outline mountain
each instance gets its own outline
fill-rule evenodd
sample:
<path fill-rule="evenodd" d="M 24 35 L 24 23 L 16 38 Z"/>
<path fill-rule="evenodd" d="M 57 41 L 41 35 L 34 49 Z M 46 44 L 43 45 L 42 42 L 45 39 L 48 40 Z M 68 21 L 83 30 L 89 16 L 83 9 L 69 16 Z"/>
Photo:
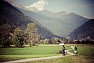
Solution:
<path fill-rule="evenodd" d="M 14 29 L 17 27 L 22 27 L 23 28 L 27 26 L 27 24 L 31 22 L 31 20 L 27 17 L 20 11 L 13 6 L 7 2 L 3 0 L 0 0 L 0 36 L 3 35 L 8 34 L 10 31 L 8 32 L 8 28 L 9 30 L 11 27 L 12 31 L 11 29 L 12 32 L 13 30 Z"/>
<path fill-rule="evenodd" d="M 10 5 L 10 1 L 6 0 L 9 2 L 3 1 L 5 0 L 0 0 L 0 32 L 1 30 L 0 35 L 6 35 L 13 31 L 14 28 L 15 29 L 17 27 L 25 28 L 26 27 L 28 23 L 35 22 L 37 22 L 35 23 L 39 26 L 37 26 L 38 30 L 38 32 L 42 37 L 46 38 L 59 37 L 57 36 L 52 33 L 47 29 L 43 27 L 39 24 L 38 25 L 38 21 L 33 19 L 32 17 L 28 18 L 30 17 L 24 15 L 21 11 L 12 5 L 13 3 L 12 1 Z M 8 32 L 8 29 L 12 29 L 11 31 L 9 30 Z"/>
<path fill-rule="evenodd" d="M 72 33 L 72 31 L 80 26 L 85 23 L 88 19 L 81 16 L 75 13 L 71 13 L 73 12 L 69 13 L 65 12 L 65 11 L 58 13 L 54 13 L 46 10 L 40 11 L 34 11 L 36 12 L 27 10 L 19 9 L 21 11 L 27 16 L 31 17 L 38 21 L 41 25 L 42 26 L 47 29 L 52 33 L 58 36 L 63 37 L 64 37 L 70 34 L 71 31 Z"/>
<path fill-rule="evenodd" d="M 41 25 L 38 21 L 32 18 L 30 19 L 33 21 L 37 24 L 37 27 L 38 31 L 37 31 L 42 38 L 46 38 L 50 39 L 54 37 L 60 38 L 64 38 L 65 37 L 61 37 L 56 35 L 51 32 L 49 32 L 51 31 Z"/>
<path fill-rule="evenodd" d="M 89 20 L 84 24 L 76 29 L 72 32 L 71 32 L 69 36 L 73 39 L 85 38 L 90 37 L 92 39 L 94 39 L 94 19 L 91 19 Z"/>
<path fill-rule="evenodd" d="M 41 37 L 50 39 L 51 38 L 55 37 L 59 38 L 63 38 L 64 37 L 60 37 L 56 35 L 51 32 L 46 28 L 40 25 L 40 27 L 38 24 L 38 33 L 39 33 Z"/>
<path fill-rule="evenodd" d="M 26 8 L 24 6 L 20 4 L 15 2 L 15 0 L 3 0 L 9 3 L 15 7 L 18 8 L 24 9 L 25 11 Z"/>
<path fill-rule="evenodd" d="M 39 28 L 40 27 L 43 29 L 38 28 L 40 29 L 38 30 L 42 30 L 39 32 L 42 33 L 41 35 L 46 35 L 44 36 L 48 35 L 48 34 L 48 30 L 49 32 L 50 33 L 54 35 L 56 35 L 62 37 L 68 36 L 71 32 L 77 28 L 82 25 L 90 19 L 88 19 L 83 17 L 77 14 L 72 12 L 68 13 L 64 11 L 56 13 L 51 12 L 47 10 L 40 11 L 36 10 L 37 9 L 32 7 L 31 10 L 33 11 L 27 10 L 29 9 L 24 9 L 23 5 L 22 7 L 21 5 L 21 9 L 20 6 L 17 6 L 17 3 L 13 4 L 13 1 L 11 4 L 15 6 L 15 7 L 21 11 L 26 15 L 24 16 L 27 16 L 31 18 L 33 18 L 37 21 L 38 21 Z M 47 33 L 47 34 L 44 34 L 43 34 L 45 30 L 45 33 Z M 41 23 L 41 27 L 40 25 Z"/>

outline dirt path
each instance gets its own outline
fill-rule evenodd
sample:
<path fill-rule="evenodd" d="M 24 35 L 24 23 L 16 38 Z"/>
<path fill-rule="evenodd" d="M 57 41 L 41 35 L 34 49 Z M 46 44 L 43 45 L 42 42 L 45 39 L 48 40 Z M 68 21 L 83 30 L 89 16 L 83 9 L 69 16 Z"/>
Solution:
<path fill-rule="evenodd" d="M 43 60 L 50 59 L 59 58 L 66 57 L 71 55 L 75 55 L 73 53 L 69 52 L 68 51 L 68 55 L 64 56 L 60 55 L 61 56 L 57 56 L 45 57 L 39 58 L 27 59 L 16 60 L 12 61 L 2 62 L 0 63 L 18 63 L 25 62 L 29 62 L 39 60 Z"/>

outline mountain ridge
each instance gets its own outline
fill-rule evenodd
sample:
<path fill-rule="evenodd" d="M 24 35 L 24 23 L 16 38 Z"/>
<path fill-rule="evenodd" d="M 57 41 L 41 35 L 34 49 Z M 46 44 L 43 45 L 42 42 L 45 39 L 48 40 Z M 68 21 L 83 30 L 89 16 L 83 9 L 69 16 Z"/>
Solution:
<path fill-rule="evenodd" d="M 85 23 L 88 19 L 81 16 L 77 14 L 71 13 L 73 14 L 66 14 L 66 16 L 58 16 L 58 14 L 54 13 L 44 10 L 45 11 L 35 12 L 26 10 L 20 9 L 25 15 L 33 18 L 37 20 L 41 25 L 49 30 L 56 35 L 64 37 L 66 36 L 75 29 Z"/>
<path fill-rule="evenodd" d="M 41 30 L 42 33 L 43 29 L 45 29 L 44 32 L 45 30 L 45 34 L 47 30 L 47 35 L 49 30 L 49 33 L 53 34 L 51 35 L 56 35 L 61 37 L 65 37 L 69 35 L 73 30 L 79 27 L 89 20 L 89 19 L 86 18 L 75 13 L 71 12 L 72 13 L 68 13 L 64 11 L 63 11 L 59 13 L 54 13 L 47 10 L 39 11 L 34 11 L 36 12 L 32 11 L 28 11 L 26 8 L 25 10 L 16 6 L 16 8 L 22 12 L 24 14 L 32 19 L 32 18 L 36 20 L 38 23 L 39 27 L 40 27 L 44 28 Z"/>
<path fill-rule="evenodd" d="M 1 21 L 0 21 L 0 30 L 1 30 L 1 32 L 0 32 L 1 35 L 7 34 L 6 33 L 9 34 L 10 33 L 10 31 L 8 32 L 8 31 L 6 31 L 8 28 L 7 27 L 11 28 L 12 27 L 12 29 L 11 32 L 13 32 L 14 29 L 18 27 L 21 27 L 21 28 L 26 28 L 27 24 L 34 22 L 39 25 L 37 26 L 39 30 L 38 30 L 38 32 L 41 36 L 45 38 L 59 37 L 50 32 L 49 30 L 43 27 L 40 24 L 38 24 L 38 21 L 34 20 L 32 17 L 29 18 L 29 17 L 24 15 L 19 9 L 10 4 L 11 4 L 3 0 L 3 1 L 0 0 L 0 19 Z M 4 33 L 2 33 L 2 31 L 4 31 Z M 7 29 L 4 28 L 6 27 Z M 2 30 L 3 28 L 4 30 Z M 7 11 L 7 10 L 9 10 Z M 6 31 L 6 32 L 5 32 Z"/>
<path fill-rule="evenodd" d="M 0 40 L 3 39 L 1 38 L 5 36 L 6 37 L 10 35 L 10 33 L 13 33 L 14 29 L 18 27 L 23 28 L 23 29 L 26 28 L 27 24 L 32 22 L 29 18 L 25 16 L 22 12 L 17 9 L 9 3 L 3 0 L 0 0 Z"/>
<path fill-rule="evenodd" d="M 85 38 L 86 40 L 87 37 L 91 37 L 89 38 L 94 39 L 94 35 L 93 37 L 94 33 L 94 19 L 91 19 L 89 20 L 81 26 L 76 29 L 72 32 L 71 32 L 69 36 L 73 39 L 84 39 Z"/>

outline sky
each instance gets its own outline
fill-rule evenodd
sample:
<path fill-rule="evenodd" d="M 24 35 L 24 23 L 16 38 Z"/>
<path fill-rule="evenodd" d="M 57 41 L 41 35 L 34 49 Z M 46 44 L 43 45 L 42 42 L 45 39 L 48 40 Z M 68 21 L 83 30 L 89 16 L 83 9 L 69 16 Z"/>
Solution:
<path fill-rule="evenodd" d="M 29 9 L 32 7 L 34 7 L 38 9 L 39 11 L 46 10 L 53 12 L 56 12 L 54 13 L 64 11 L 69 12 L 73 12 L 85 17 L 92 18 L 94 18 L 94 0 L 13 0 L 16 2 L 23 5 L 24 6 Z"/>

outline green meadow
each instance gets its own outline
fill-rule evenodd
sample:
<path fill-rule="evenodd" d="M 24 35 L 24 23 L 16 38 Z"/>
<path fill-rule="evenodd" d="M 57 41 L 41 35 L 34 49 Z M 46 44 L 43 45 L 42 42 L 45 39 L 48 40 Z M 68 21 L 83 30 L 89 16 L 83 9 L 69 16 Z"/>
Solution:
<path fill-rule="evenodd" d="M 76 44 L 78 48 L 78 54 L 73 56 L 69 56 L 67 57 L 54 59 L 46 60 L 35 61 L 31 62 L 26 62 L 29 63 L 94 63 L 94 45 L 84 44 L 80 44 L 78 45 Z M 67 45 L 70 46 L 72 45 Z M 71 50 L 71 52 L 72 52 L 72 51 Z"/>
<path fill-rule="evenodd" d="M 31 47 L 27 46 L 24 48 L 1 48 L 0 51 L 0 61 L 4 61 L 13 60 L 21 59 L 32 58 L 45 57 L 51 56 L 55 56 L 60 55 L 59 53 L 59 49 L 60 51 L 62 47 L 58 45 L 46 45 L 48 44 L 44 45 L 35 46 Z"/>
<path fill-rule="evenodd" d="M 42 44 L 38 46 L 35 46 L 31 47 L 27 46 L 24 48 L 0 48 L 0 61 L 4 61 L 15 60 L 21 59 L 34 58 L 44 57 L 55 56 L 62 55 L 58 52 L 62 49 L 62 46 L 54 44 L 51 45 L 47 44 L 42 45 Z M 34 61 L 31 63 L 51 63 L 49 62 L 54 63 L 64 63 L 62 62 L 67 63 L 85 63 L 83 62 L 88 63 L 89 62 L 90 63 L 94 62 L 93 60 L 94 58 L 94 46 L 93 45 L 85 44 L 66 44 L 65 47 L 69 50 L 70 50 L 70 52 L 72 52 L 71 47 L 72 45 L 76 45 L 78 49 L 78 54 L 74 56 L 70 56 L 62 58 L 52 59 L 48 60 L 50 61 L 46 60 L 38 61 Z M 32 62 L 27 62 L 30 63 Z"/>

